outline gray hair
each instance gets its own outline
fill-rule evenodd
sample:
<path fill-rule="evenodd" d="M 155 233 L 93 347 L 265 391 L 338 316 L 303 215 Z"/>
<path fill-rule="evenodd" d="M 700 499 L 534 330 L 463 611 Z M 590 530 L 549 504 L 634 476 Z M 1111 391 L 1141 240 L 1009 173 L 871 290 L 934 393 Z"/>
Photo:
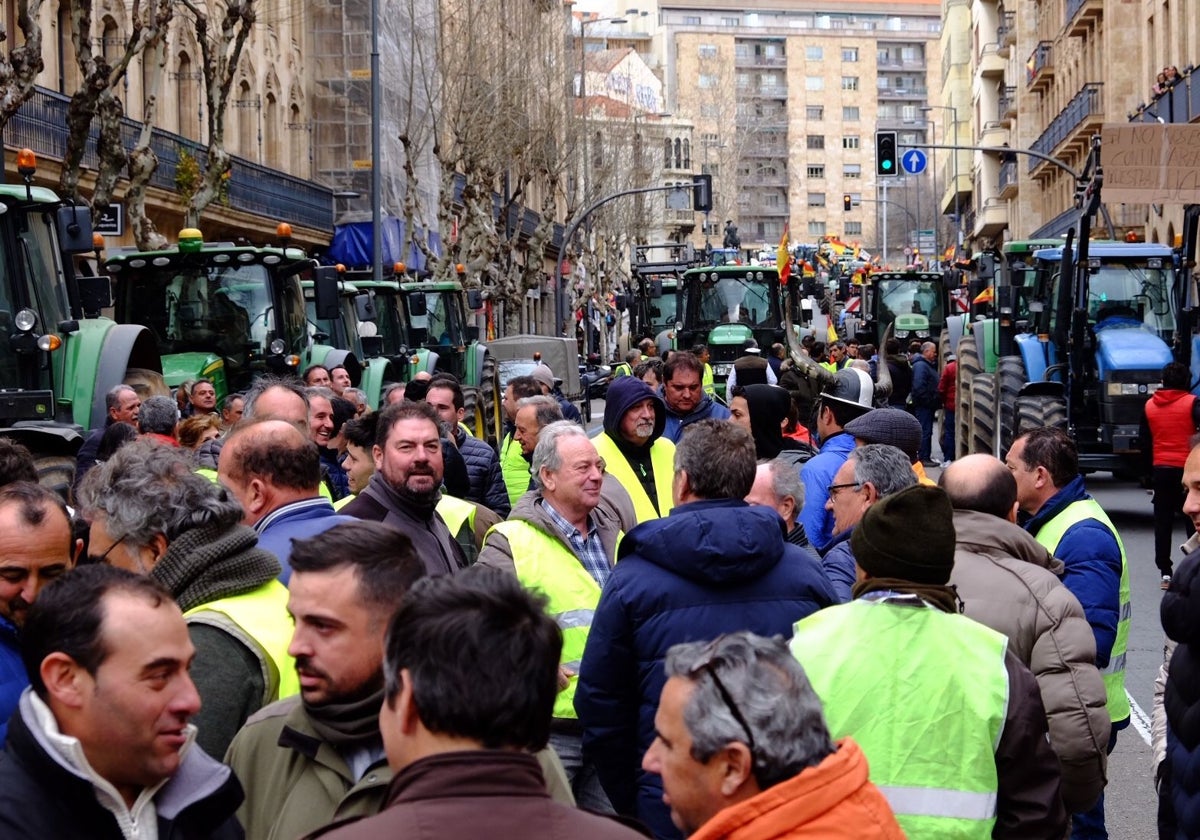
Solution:
<path fill-rule="evenodd" d="M 148 547 L 160 533 L 171 541 L 194 529 L 211 526 L 225 530 L 238 524 L 244 515 L 241 506 L 223 487 L 194 472 L 190 456 L 182 450 L 149 440 L 138 440 L 123 446 L 108 460 L 88 472 L 79 489 L 79 504 L 85 518 L 92 519 L 97 515 L 103 516 L 110 536 L 134 548 Z"/>
<path fill-rule="evenodd" d="M 248 420 L 254 418 L 256 401 L 267 391 L 273 389 L 281 389 L 296 394 L 304 403 L 307 411 L 308 403 L 308 398 L 305 387 L 298 379 L 272 376 L 261 376 L 244 394 L 243 419 Z"/>
<path fill-rule="evenodd" d="M 690 680 L 696 687 L 684 710 L 682 717 L 692 739 L 691 755 L 698 761 L 705 762 L 731 742 L 747 743 L 747 732 L 731 711 L 713 677 L 714 671 L 745 721 L 753 741 L 753 775 L 763 790 L 794 777 L 806 768 L 817 765 L 835 750 L 819 699 L 802 668 L 781 637 L 766 638 L 745 631 L 723 635 L 711 642 L 694 642 L 672 646 L 666 654 L 666 676 Z"/>
<path fill-rule="evenodd" d="M 744 499 L 752 489 L 757 467 L 755 447 L 751 434 L 739 425 L 727 421 L 707 419 L 685 426 L 682 439 L 676 444 L 674 467 L 676 473 L 686 472 L 692 494 L 701 499 Z"/>
<path fill-rule="evenodd" d="M 543 427 L 539 434 L 538 442 L 534 450 L 531 461 L 531 473 L 536 486 L 540 491 L 543 487 L 540 475 L 542 467 L 554 473 L 561 468 L 562 463 L 558 448 L 558 441 L 564 437 L 577 436 L 587 438 L 587 434 L 582 427 L 572 421 L 560 419 Z M 552 402 L 554 398 L 544 397 Z"/>
<path fill-rule="evenodd" d="M 313 397 L 318 397 L 323 398 L 331 402 L 336 396 L 335 392 L 330 388 L 322 386 L 306 386 L 304 389 L 308 399 L 306 403 L 310 402 Z"/>
<path fill-rule="evenodd" d="M 359 402 L 364 403 L 367 401 L 365 391 L 353 387 L 344 389 L 342 397 L 347 400 L 357 405 Z"/>
<path fill-rule="evenodd" d="M 555 398 L 548 395 L 535 396 L 522 398 L 517 402 L 518 410 L 525 407 L 532 406 L 536 407 L 535 418 L 539 429 L 544 429 L 551 424 L 564 419 L 561 407 Z"/>
<path fill-rule="evenodd" d="M 105 396 L 105 402 L 106 412 L 110 412 L 119 407 L 121 393 L 128 391 L 137 396 L 137 391 L 131 385 L 125 384 L 119 384 L 109 389 Z"/>
<path fill-rule="evenodd" d="M 868 444 L 853 450 L 848 458 L 854 463 L 854 482 L 860 485 L 870 483 L 875 487 L 880 497 L 888 496 L 917 483 L 917 478 L 907 455 L 897 447 L 885 444 Z"/>
<path fill-rule="evenodd" d="M 804 504 L 805 496 L 805 488 L 800 476 L 800 471 L 792 464 L 780 459 L 772 459 L 759 462 L 769 466 L 772 482 L 772 492 L 777 502 L 786 497 L 791 497 L 794 501 L 797 514 Z"/>
<path fill-rule="evenodd" d="M 175 399 L 165 396 L 152 396 L 142 403 L 139 413 L 138 426 L 140 432 L 159 434 L 168 436 L 173 435 L 179 416 L 179 410 Z"/>

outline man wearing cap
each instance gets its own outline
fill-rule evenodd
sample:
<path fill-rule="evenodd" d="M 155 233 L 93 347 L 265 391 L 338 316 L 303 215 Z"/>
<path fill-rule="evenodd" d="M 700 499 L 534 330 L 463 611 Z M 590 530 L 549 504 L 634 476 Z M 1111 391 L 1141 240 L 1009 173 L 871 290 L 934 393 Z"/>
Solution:
<path fill-rule="evenodd" d="M 868 759 L 871 781 L 881 789 L 906 835 L 928 839 L 1063 837 L 1069 823 L 1060 795 L 1059 762 L 1048 742 L 1046 718 L 1035 678 L 1009 649 L 1007 637 L 959 614 L 958 597 L 948 584 L 953 567 L 956 539 L 951 502 L 943 490 L 919 485 L 896 492 L 869 508 L 850 539 L 859 570 L 853 602 L 820 611 L 797 623 L 791 647 L 823 701 L 832 738 L 854 737 Z"/>
<path fill-rule="evenodd" d="M 900 449 L 910 460 L 912 469 L 919 483 L 934 487 L 937 483 L 927 476 L 918 455 L 922 431 L 919 421 L 909 412 L 896 408 L 878 408 L 850 421 L 846 426 L 845 431 L 854 437 L 859 444 L 886 444 Z"/>
<path fill-rule="evenodd" d="M 726 386 L 726 394 L 731 393 L 733 388 L 740 384 L 746 386 L 754 384 L 765 384 L 776 385 L 778 380 L 775 372 L 761 354 L 761 350 L 754 338 L 749 338 L 744 342 L 743 355 L 734 362 L 727 379 Z"/>
<path fill-rule="evenodd" d="M 541 388 L 542 394 L 553 397 L 558 403 L 564 419 L 584 425 L 578 409 L 557 389 L 557 383 L 551 368 L 544 363 L 539 363 L 533 370 L 530 375 Z"/>
<path fill-rule="evenodd" d="M 624 377 L 611 383 L 605 399 L 604 431 L 593 440 L 599 455 L 604 459 L 607 472 L 616 478 L 632 499 L 638 523 L 665 516 L 673 506 L 672 485 L 674 478 L 674 443 L 661 437 L 666 421 L 666 408 L 661 396 L 642 381 L 634 377 Z"/>
<path fill-rule="evenodd" d="M 801 477 L 805 486 L 805 501 L 799 517 L 806 533 L 818 551 L 823 550 L 833 537 L 833 516 L 825 509 L 829 494 L 829 485 L 855 445 L 854 437 L 844 432 L 845 424 L 871 410 L 874 387 L 868 374 L 855 369 L 845 369 L 835 374 L 835 385 L 819 397 L 815 430 L 820 436 L 821 451 L 802 466 Z"/>
<path fill-rule="evenodd" d="M 667 440 L 677 444 L 687 426 L 704 419 L 725 420 L 730 418 L 730 411 L 703 392 L 703 365 L 692 353 L 675 352 L 663 366 L 663 387 L 662 392 L 667 411 L 666 423 L 663 435 Z"/>
<path fill-rule="evenodd" d="M 883 498 L 915 484 L 917 480 L 909 467 L 907 456 L 896 447 L 884 444 L 866 444 L 854 449 L 835 475 L 829 489 L 827 508 L 834 518 L 833 538 L 820 553 L 822 565 L 841 603 L 850 602 L 852 588 L 856 580 L 856 564 L 850 540 L 854 529 L 861 521 L 867 510 Z"/>

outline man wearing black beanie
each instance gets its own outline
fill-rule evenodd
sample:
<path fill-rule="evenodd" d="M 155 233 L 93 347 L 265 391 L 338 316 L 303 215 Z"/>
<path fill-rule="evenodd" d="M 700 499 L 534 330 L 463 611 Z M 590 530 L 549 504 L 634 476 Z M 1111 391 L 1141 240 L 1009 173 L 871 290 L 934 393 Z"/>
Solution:
<path fill-rule="evenodd" d="M 869 760 L 871 781 L 882 789 L 901 826 L 909 836 L 925 838 L 990 837 L 994 838 L 1061 837 L 1067 830 L 1067 817 L 1060 795 L 1059 763 L 1047 739 L 1046 717 L 1035 678 L 1007 648 L 1006 637 L 960 614 L 958 597 L 948 583 L 953 566 L 956 539 L 951 501 L 941 488 L 916 485 L 884 498 L 869 508 L 850 539 L 859 570 L 852 603 L 823 610 L 797 623 L 791 647 L 824 703 L 827 721 L 833 738 L 855 737 Z"/>

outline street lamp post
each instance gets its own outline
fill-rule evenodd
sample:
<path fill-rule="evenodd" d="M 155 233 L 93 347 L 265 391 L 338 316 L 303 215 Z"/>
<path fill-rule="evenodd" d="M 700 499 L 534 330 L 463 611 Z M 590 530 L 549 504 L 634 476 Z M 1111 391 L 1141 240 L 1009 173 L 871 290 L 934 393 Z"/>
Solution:
<path fill-rule="evenodd" d="M 709 148 L 723 149 L 726 148 L 726 144 L 721 143 L 717 140 L 709 138 L 702 138 L 702 144 L 704 156 L 703 159 L 702 174 L 710 174 L 709 169 Z M 711 248 L 711 244 L 709 236 L 710 227 L 710 211 L 705 210 L 704 213 L 704 224 L 705 244 L 706 252 Z"/>
<path fill-rule="evenodd" d="M 963 244 L 963 236 L 960 205 L 959 178 L 959 140 L 957 110 L 955 106 L 931 106 L 923 106 L 921 110 L 926 113 L 933 110 L 941 110 L 950 112 L 953 124 L 953 142 L 954 148 L 953 152 L 954 206 L 956 243 L 955 252 L 956 258 Z"/>

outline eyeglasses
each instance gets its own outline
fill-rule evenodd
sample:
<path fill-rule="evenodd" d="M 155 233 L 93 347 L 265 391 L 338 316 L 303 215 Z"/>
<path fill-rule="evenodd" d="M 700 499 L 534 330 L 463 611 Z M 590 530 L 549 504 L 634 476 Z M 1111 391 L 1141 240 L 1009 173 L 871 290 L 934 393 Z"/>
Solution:
<path fill-rule="evenodd" d="M 98 564 L 105 563 L 109 555 L 116 547 L 124 542 L 127 536 L 128 535 L 121 537 L 116 541 L 102 554 L 97 557 L 89 555 L 89 560 L 91 563 Z"/>
<path fill-rule="evenodd" d="M 844 483 L 840 484 L 832 484 L 827 487 L 827 492 L 830 499 L 835 498 L 838 492 L 844 489 L 854 488 L 856 491 L 862 487 L 862 483 Z"/>
<path fill-rule="evenodd" d="M 728 710 L 744 731 L 747 737 L 747 745 L 753 755 L 755 748 L 755 743 L 751 728 L 721 680 L 719 676 L 713 661 L 716 657 L 717 644 L 725 637 L 722 635 L 713 640 L 705 649 L 704 657 L 693 665 L 687 674 L 692 678 L 703 672 L 710 676 Z"/>

